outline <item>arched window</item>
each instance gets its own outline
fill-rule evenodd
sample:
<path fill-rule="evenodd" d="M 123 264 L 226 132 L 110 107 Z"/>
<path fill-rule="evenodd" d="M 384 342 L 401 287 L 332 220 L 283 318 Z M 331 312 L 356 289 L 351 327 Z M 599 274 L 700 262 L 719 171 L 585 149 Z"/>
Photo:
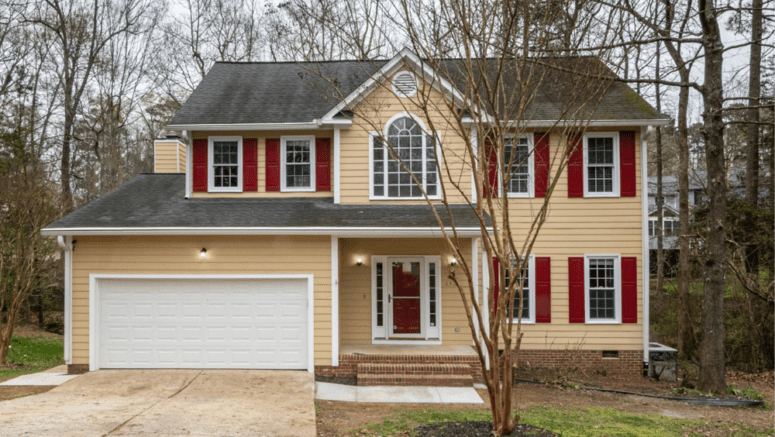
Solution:
<path fill-rule="evenodd" d="M 406 116 L 394 120 L 387 128 L 387 139 L 389 147 L 385 146 L 380 138 L 374 136 L 373 141 L 372 167 L 373 179 L 372 196 L 378 198 L 422 198 L 422 193 L 420 187 L 424 188 L 428 196 L 434 197 L 438 195 L 438 182 L 435 158 L 435 142 L 432 136 L 424 132 L 413 118 Z M 420 186 L 412 179 L 412 174 L 418 179 Z"/>

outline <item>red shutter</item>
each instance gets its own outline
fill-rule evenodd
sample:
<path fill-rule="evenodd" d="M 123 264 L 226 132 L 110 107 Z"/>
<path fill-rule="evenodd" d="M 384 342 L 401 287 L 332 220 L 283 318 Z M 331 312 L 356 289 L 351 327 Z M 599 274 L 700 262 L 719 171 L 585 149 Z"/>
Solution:
<path fill-rule="evenodd" d="M 535 180 L 534 191 L 535 197 L 546 197 L 546 192 L 548 188 L 549 170 L 550 161 L 549 156 L 549 135 L 544 133 L 536 133 L 534 136 L 534 174 Z"/>
<path fill-rule="evenodd" d="M 331 140 L 328 138 L 316 138 L 315 150 L 316 160 L 316 191 L 331 191 L 331 173 L 330 169 L 331 157 Z"/>
<path fill-rule="evenodd" d="M 621 261 L 622 299 L 622 323 L 637 323 L 637 257 L 622 257 Z"/>
<path fill-rule="evenodd" d="M 550 257 L 535 257 L 535 273 L 536 323 L 551 323 L 551 282 L 550 278 L 551 274 L 550 261 Z"/>
<path fill-rule="evenodd" d="M 280 165 L 281 161 L 280 144 L 280 139 L 274 138 L 265 140 L 266 146 L 266 191 L 280 191 L 281 179 Z"/>
<path fill-rule="evenodd" d="M 497 198 L 499 191 L 498 187 L 499 183 L 498 174 L 498 149 L 492 142 L 490 138 L 485 138 L 485 157 L 488 167 L 488 177 L 483 190 L 484 198 L 491 192 L 493 198 Z"/>
<path fill-rule="evenodd" d="M 492 304 L 495 312 L 497 311 L 497 307 L 499 291 L 499 278 L 500 280 L 499 271 L 499 263 L 497 257 L 492 257 L 493 271 L 493 283 L 492 287 L 493 291 L 493 302 Z"/>
<path fill-rule="evenodd" d="M 585 323 L 585 294 L 584 279 L 585 275 L 584 268 L 584 257 L 568 257 L 569 267 L 569 323 Z"/>
<path fill-rule="evenodd" d="M 635 135 L 635 131 L 622 131 L 619 136 L 620 156 L 620 197 L 634 197 L 636 194 L 636 158 Z"/>
<path fill-rule="evenodd" d="M 572 136 L 568 139 L 569 143 L 568 180 L 568 197 L 583 197 L 584 192 L 583 163 L 583 145 L 581 136 Z"/>
<path fill-rule="evenodd" d="M 208 139 L 195 139 L 193 143 L 193 191 L 200 192 L 204 192 L 208 191 Z"/>
<path fill-rule="evenodd" d="M 255 138 L 249 138 L 247 139 L 243 139 L 243 191 L 257 191 L 258 187 L 258 173 L 257 169 L 258 163 L 258 155 L 257 146 L 258 140 Z"/>

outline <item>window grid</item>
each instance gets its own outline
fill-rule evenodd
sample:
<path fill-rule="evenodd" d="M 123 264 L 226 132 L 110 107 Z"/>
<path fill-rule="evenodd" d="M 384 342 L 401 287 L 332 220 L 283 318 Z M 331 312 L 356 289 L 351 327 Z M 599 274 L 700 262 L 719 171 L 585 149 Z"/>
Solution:
<path fill-rule="evenodd" d="M 373 175 L 373 195 L 377 197 L 400 198 L 422 197 L 421 185 L 429 196 L 438 196 L 437 184 L 438 176 L 435 160 L 435 142 L 433 137 L 425 135 L 419 125 L 411 117 L 403 117 L 393 122 L 388 129 L 387 140 L 391 146 L 392 153 L 380 138 L 374 136 L 372 149 L 373 157 L 372 167 Z M 412 175 L 416 177 L 420 184 L 416 184 Z"/>
<path fill-rule="evenodd" d="M 520 273 L 517 280 L 522 281 L 523 291 L 523 306 L 522 319 L 530 319 L 530 292 L 529 269 L 529 262 Z M 510 283 L 510 271 L 516 271 L 518 267 L 515 259 L 510 268 L 505 270 L 505 286 L 507 290 Z M 519 315 L 519 297 L 518 290 L 515 290 L 514 301 L 514 306 L 512 316 L 515 320 Z"/>
<path fill-rule="evenodd" d="M 612 258 L 589 259 L 589 303 L 590 319 L 615 319 L 615 281 L 614 270 L 615 260 Z"/>
<path fill-rule="evenodd" d="M 291 188 L 311 188 L 311 152 L 310 154 L 311 145 L 309 140 L 289 140 L 285 142 L 286 165 L 285 163 L 286 179 L 286 187 Z"/>
<path fill-rule="evenodd" d="M 514 141 L 514 137 L 506 138 L 505 153 L 504 174 L 508 174 L 509 163 L 511 162 L 512 154 L 514 154 L 513 162 L 511 168 L 511 177 L 508 184 L 509 193 L 520 193 L 524 194 L 528 193 L 529 173 L 529 165 L 528 161 L 529 151 L 529 145 L 527 137 L 519 137 L 515 146 Z"/>
<path fill-rule="evenodd" d="M 384 326 L 384 303 L 383 268 L 383 263 L 376 263 L 376 306 L 377 326 L 380 327 Z"/>
<path fill-rule="evenodd" d="M 436 263 L 429 263 L 429 316 L 430 326 L 432 327 L 436 326 L 437 312 L 437 298 L 436 275 Z"/>
<path fill-rule="evenodd" d="M 609 137 L 589 137 L 587 140 L 587 176 L 588 192 L 593 193 L 612 193 L 614 184 L 613 176 L 614 174 L 614 149 L 613 138 Z"/>
<path fill-rule="evenodd" d="M 218 188 L 227 187 L 238 187 L 238 174 L 239 170 L 238 151 L 238 142 L 234 141 L 213 141 L 213 185 Z"/>

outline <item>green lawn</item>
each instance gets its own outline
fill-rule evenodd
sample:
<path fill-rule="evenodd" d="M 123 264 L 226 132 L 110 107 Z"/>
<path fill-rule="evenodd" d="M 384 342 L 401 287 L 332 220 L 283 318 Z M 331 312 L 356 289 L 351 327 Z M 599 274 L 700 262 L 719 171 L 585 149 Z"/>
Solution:
<path fill-rule="evenodd" d="M 688 431 L 690 436 L 703 436 L 700 432 L 695 433 L 690 431 L 705 429 L 712 425 L 703 420 L 675 419 L 657 415 L 628 413 L 609 408 L 567 409 L 558 409 L 543 407 L 534 407 L 522 413 L 520 422 L 548 429 L 565 437 L 580 436 L 642 436 L 683 435 Z M 381 422 L 358 428 L 365 428 L 377 435 L 390 435 L 411 429 L 422 424 L 444 422 L 475 421 L 491 421 L 491 413 L 484 411 L 447 411 L 430 409 L 419 411 L 396 411 Z M 727 435 L 763 437 L 772 435 L 772 429 L 768 432 L 759 432 L 743 427 L 738 428 L 730 427 Z"/>
<path fill-rule="evenodd" d="M 36 373 L 59 365 L 64 364 L 63 355 L 63 338 L 52 338 L 36 337 L 30 338 L 13 336 L 8 355 L 7 360 L 25 365 L 25 368 L 19 369 L 0 369 L 0 379 L 18 376 L 23 374 Z"/>

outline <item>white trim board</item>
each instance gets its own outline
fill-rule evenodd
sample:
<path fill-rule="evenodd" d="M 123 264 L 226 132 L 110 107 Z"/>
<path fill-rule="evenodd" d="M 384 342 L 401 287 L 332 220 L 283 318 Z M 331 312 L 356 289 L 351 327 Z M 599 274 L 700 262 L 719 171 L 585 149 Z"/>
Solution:
<path fill-rule="evenodd" d="M 106 235 L 333 235 L 341 237 L 363 237 L 386 238 L 404 237 L 408 238 L 419 237 L 444 237 L 439 227 L 411 228 L 392 227 L 388 228 L 327 227 L 290 227 L 284 228 L 268 227 L 150 227 L 118 228 L 114 227 L 96 228 L 83 227 L 85 228 L 47 228 L 40 231 L 43 236 L 71 235 L 91 236 Z M 458 236 L 466 238 L 482 236 L 480 228 L 457 228 Z M 452 228 L 446 228 L 446 232 L 452 232 Z"/>
<path fill-rule="evenodd" d="M 332 348 L 332 367 L 339 367 L 339 278 L 339 244 L 338 237 L 331 236 L 331 275 L 332 279 L 331 290 L 331 304 Z"/>
<path fill-rule="evenodd" d="M 89 371 L 99 370 L 98 348 L 99 342 L 99 332 L 98 328 L 99 320 L 99 280 L 104 279 L 191 279 L 195 280 L 206 279 L 303 279 L 307 281 L 308 349 L 308 357 L 307 369 L 308 373 L 314 373 L 314 279 L 314 275 L 310 274 L 176 274 L 111 274 L 91 273 L 89 277 Z"/>

